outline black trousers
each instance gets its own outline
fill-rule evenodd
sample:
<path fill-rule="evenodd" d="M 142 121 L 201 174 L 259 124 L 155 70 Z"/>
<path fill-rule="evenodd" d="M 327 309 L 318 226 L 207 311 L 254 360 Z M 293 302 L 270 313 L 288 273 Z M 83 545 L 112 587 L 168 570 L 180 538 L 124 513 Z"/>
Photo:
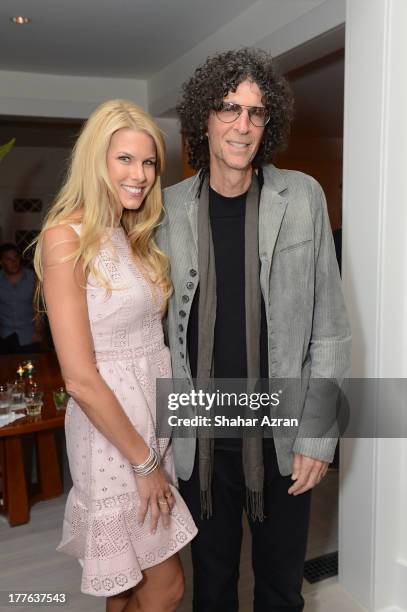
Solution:
<path fill-rule="evenodd" d="M 223 450 L 216 448 L 215 453 L 213 484 L 213 516 L 209 519 L 201 519 L 198 465 L 196 460 L 192 477 L 187 481 L 180 480 L 180 491 L 188 506 L 199 530 L 191 545 L 194 575 L 193 596 L 193 612 L 237 612 L 239 608 L 237 588 L 242 537 L 242 513 L 246 503 L 246 499 L 241 452 L 228 449 Z M 304 602 L 301 592 L 309 519 L 311 491 L 295 497 L 286 493 L 292 483 L 291 478 L 281 476 L 278 470 L 275 448 L 272 440 L 267 440 L 264 445 L 265 481 L 265 518 L 263 522 L 249 520 L 252 538 L 252 563 L 255 581 L 254 598 L 254 612 L 302 612 Z"/>

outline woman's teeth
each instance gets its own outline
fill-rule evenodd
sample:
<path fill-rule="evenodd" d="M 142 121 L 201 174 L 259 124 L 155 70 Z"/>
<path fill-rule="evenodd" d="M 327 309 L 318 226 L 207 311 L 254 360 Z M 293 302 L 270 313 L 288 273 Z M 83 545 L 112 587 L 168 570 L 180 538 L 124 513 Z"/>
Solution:
<path fill-rule="evenodd" d="M 124 185 L 122 185 L 122 188 L 126 190 L 128 192 L 132 194 L 141 194 L 143 190 L 143 188 L 139 187 L 135 187 Z"/>

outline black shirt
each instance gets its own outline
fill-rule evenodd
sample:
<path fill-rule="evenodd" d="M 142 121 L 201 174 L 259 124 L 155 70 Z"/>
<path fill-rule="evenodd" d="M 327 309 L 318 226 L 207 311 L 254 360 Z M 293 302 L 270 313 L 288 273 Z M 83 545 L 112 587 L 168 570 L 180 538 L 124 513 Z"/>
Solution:
<path fill-rule="evenodd" d="M 214 345 L 214 374 L 216 378 L 247 378 L 247 368 L 245 302 L 245 231 L 246 193 L 233 197 L 226 197 L 209 188 L 209 212 L 214 250 L 216 273 L 217 306 Z M 199 288 L 198 286 L 191 309 L 187 334 L 188 353 L 192 377 L 196 378 L 197 370 L 198 340 L 198 318 Z M 266 315 L 263 295 L 261 301 L 260 367 L 261 378 L 268 378 L 268 351 Z M 217 439 L 216 444 L 217 449 L 220 445 L 235 446 L 241 444 L 241 440 L 227 439 L 229 440 Z"/>

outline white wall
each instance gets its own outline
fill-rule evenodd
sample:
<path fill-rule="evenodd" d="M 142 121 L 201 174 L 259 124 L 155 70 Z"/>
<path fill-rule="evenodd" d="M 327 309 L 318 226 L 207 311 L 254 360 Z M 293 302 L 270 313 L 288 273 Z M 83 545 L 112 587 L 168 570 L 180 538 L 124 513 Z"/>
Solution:
<path fill-rule="evenodd" d="M 28 73 L 20 72 L 0 71 L 0 115 L 39 117 L 74 118 L 85 118 L 100 103 L 106 100 L 116 98 L 128 98 L 147 110 L 147 85 L 145 80 L 68 76 Z"/>
<path fill-rule="evenodd" d="M 344 155 L 343 268 L 344 285 L 353 328 L 353 375 L 374 378 L 407 378 L 407 185 L 405 178 L 407 163 L 407 83 L 405 75 L 407 4 L 404 0 L 347 0 L 345 62 L 346 66 Z M 340 560 L 340 583 L 371 611 L 407 611 L 407 495 L 407 439 L 361 439 L 342 441 L 339 542 Z M 388 407 L 374 396 L 372 402 L 365 410 L 369 421 L 385 419 Z M 406 415 L 406 398 L 398 395 L 402 414 Z"/>

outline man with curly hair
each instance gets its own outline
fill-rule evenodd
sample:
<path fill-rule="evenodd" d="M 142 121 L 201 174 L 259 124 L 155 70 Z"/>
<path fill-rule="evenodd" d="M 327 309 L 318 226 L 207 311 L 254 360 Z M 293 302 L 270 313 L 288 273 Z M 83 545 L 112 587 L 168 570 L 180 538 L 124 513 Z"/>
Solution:
<path fill-rule="evenodd" d="M 350 336 L 324 194 L 316 180 L 299 172 L 280 170 L 271 164 L 274 155 L 287 141 L 294 102 L 285 80 L 277 74 L 271 55 L 260 50 L 244 49 L 222 53 L 208 59 L 183 86 L 183 96 L 177 108 L 192 168 L 198 171 L 197 175 L 165 190 L 166 216 L 158 231 L 159 244 L 169 256 L 174 290 L 168 313 L 168 333 L 174 376 L 192 387 L 194 379 L 226 378 L 255 379 L 279 378 L 299 380 L 302 391 L 290 407 L 290 414 L 299 418 L 300 427 L 283 436 L 208 439 L 204 436 L 174 439 L 173 449 L 182 493 L 200 530 L 192 545 L 194 576 L 193 612 L 238 612 L 237 588 L 242 534 L 242 514 L 245 509 L 252 536 L 252 561 L 255 579 L 254 612 L 297 612 L 303 610 L 304 601 L 301 592 L 309 516 L 311 490 L 323 477 L 334 454 L 336 437 L 308 435 L 325 408 L 309 381 L 324 378 L 341 380 L 349 367 Z"/>

